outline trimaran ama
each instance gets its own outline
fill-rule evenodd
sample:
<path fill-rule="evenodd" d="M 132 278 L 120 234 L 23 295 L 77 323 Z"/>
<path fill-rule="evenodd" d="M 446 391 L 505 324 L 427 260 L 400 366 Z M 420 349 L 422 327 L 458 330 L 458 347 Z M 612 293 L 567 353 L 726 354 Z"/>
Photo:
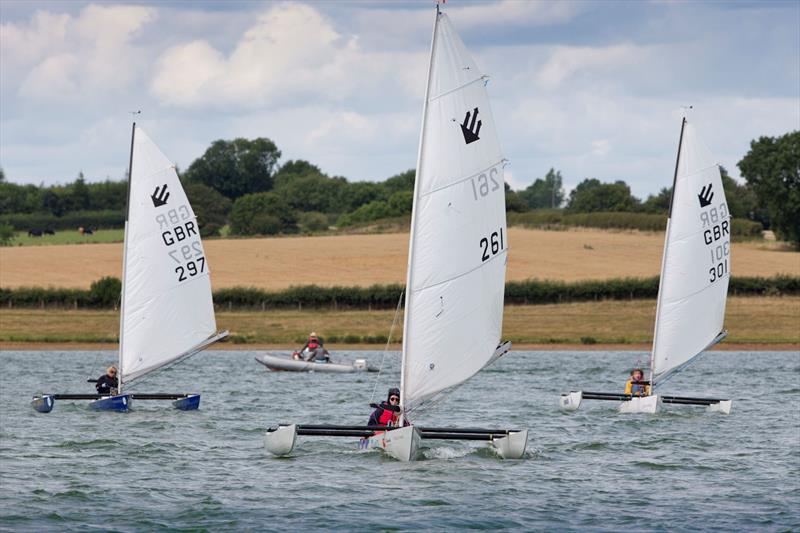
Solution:
<path fill-rule="evenodd" d="M 728 332 L 723 329 L 727 293 L 730 276 L 730 229 L 731 219 L 724 192 L 719 168 L 708 149 L 700 140 L 693 125 L 683 118 L 664 248 L 657 304 L 653 346 L 650 361 L 650 379 L 644 384 L 651 385 L 651 394 L 644 396 L 632 396 L 624 394 L 575 391 L 562 395 L 559 403 L 567 410 L 579 409 L 582 399 L 620 401 L 619 411 L 627 413 L 655 413 L 661 403 L 707 406 L 709 410 L 730 414 L 732 400 L 658 395 L 654 390 L 701 354 L 725 338 Z"/>
<path fill-rule="evenodd" d="M 132 129 L 122 283 L 118 376 L 119 384 L 117 394 L 109 396 L 94 394 L 44 394 L 35 397 L 31 405 L 39 412 L 50 412 L 56 400 L 92 400 L 89 405 L 92 409 L 120 411 L 129 410 L 133 400 L 172 400 L 175 407 L 184 411 L 199 408 L 200 395 L 183 393 L 131 393 L 123 391 L 132 381 L 158 369 L 193 355 L 228 335 L 227 331 L 217 333 L 209 273 L 209 267 L 200 237 L 197 220 L 178 177 L 174 166 L 135 122 Z"/>
<path fill-rule="evenodd" d="M 402 425 L 405 416 L 471 377 L 510 349 L 510 343 L 500 344 L 508 240 L 505 215 L 504 164 L 485 88 L 486 82 L 445 14 L 437 6 L 432 42 L 414 193 L 406 290 L 401 380 L 401 421 L 398 427 L 283 424 L 266 430 L 265 447 L 276 456 L 291 453 L 298 435 L 362 437 L 361 447 L 378 447 L 399 460 L 407 461 L 415 459 L 420 439 L 457 439 L 489 442 L 503 458 L 521 458 L 525 451 L 528 430 L 436 428 Z"/>

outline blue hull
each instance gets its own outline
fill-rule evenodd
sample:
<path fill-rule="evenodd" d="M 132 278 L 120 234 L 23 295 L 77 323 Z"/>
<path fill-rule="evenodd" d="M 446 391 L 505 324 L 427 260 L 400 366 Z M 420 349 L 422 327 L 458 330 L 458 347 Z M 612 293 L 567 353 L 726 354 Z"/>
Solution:
<path fill-rule="evenodd" d="M 54 404 L 54 397 L 50 395 L 35 396 L 30 405 L 38 412 L 43 413 L 48 413 L 52 411 Z"/>
<path fill-rule="evenodd" d="M 124 412 L 128 411 L 132 402 L 131 401 L 131 394 L 123 394 L 121 395 L 111 396 L 92 401 L 89 404 L 89 408 L 95 410 L 100 410 Z"/>
<path fill-rule="evenodd" d="M 184 411 L 195 410 L 199 409 L 200 399 L 200 394 L 195 394 L 183 398 L 177 399 L 173 401 L 173 405 L 176 409 Z"/>

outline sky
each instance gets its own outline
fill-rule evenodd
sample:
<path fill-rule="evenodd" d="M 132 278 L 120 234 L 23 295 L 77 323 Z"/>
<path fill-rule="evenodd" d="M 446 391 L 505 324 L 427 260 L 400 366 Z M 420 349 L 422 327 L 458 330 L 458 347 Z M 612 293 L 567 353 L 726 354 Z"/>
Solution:
<path fill-rule="evenodd" d="M 0 1 L 0 164 L 10 182 L 64 184 L 83 172 L 87 180 L 123 179 L 128 160 L 131 111 L 142 110 L 137 120 L 170 159 L 184 170 L 216 139 L 268 137 L 282 150 L 282 160 L 307 159 L 328 174 L 377 182 L 415 166 L 435 2 L 344 1 L 290 2 L 180 1 L 136 2 Z M 509 161 L 505 180 L 515 189 L 523 189 L 553 167 L 561 171 L 567 190 L 586 178 L 626 181 L 641 199 L 671 184 L 683 107 L 693 105 L 689 117 L 712 152 L 736 179 L 740 176 L 736 165 L 756 137 L 781 135 L 800 128 L 800 1 L 679 2 L 675 1 L 448 1 L 443 7 L 489 82 L 488 89 L 503 152 Z"/>

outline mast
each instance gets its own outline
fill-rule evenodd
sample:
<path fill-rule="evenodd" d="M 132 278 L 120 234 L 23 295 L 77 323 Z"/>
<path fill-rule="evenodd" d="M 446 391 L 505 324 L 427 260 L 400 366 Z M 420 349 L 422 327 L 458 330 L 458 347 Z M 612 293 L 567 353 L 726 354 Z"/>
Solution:
<path fill-rule="evenodd" d="M 422 114 L 422 124 L 418 152 L 415 179 L 410 232 L 406 289 L 405 293 L 403 335 L 401 369 L 400 399 L 399 406 L 403 407 L 406 394 L 405 385 L 406 365 L 407 361 L 408 331 L 409 322 L 408 318 L 412 289 L 412 265 L 414 250 L 414 238 L 416 230 L 416 215 L 418 204 L 420 178 L 421 174 L 420 169 L 423 159 L 423 153 L 425 138 L 425 130 L 429 97 L 430 93 L 431 74 L 436 41 L 440 9 L 437 1 L 435 19 L 432 34 L 429 64 L 426 80 L 426 88 Z M 405 416 L 401 410 L 400 425 L 402 426 Z"/>
<path fill-rule="evenodd" d="M 679 169 L 681 151 L 686 119 L 684 114 L 682 121 L 677 154 L 671 195 L 666 229 L 665 234 L 665 242 L 662 254 L 662 262 L 659 282 L 659 286 L 655 319 L 653 345 L 651 352 L 650 363 L 650 392 L 653 393 L 655 385 L 653 381 L 654 375 L 655 351 L 658 333 L 659 311 L 661 306 L 663 295 L 663 283 L 665 275 L 667 246 L 669 245 L 670 225 L 672 214 L 673 205 L 676 189 L 677 177 Z"/>
<path fill-rule="evenodd" d="M 123 378 L 122 371 L 122 360 L 124 336 L 124 322 L 125 314 L 124 310 L 125 300 L 126 276 L 128 248 L 128 229 L 130 213 L 130 199 L 132 184 L 132 165 L 136 125 L 135 120 L 132 124 L 131 142 L 129 160 L 126 208 L 126 213 L 124 235 L 123 267 L 122 278 L 122 290 L 120 310 L 120 324 L 119 343 L 118 366 L 117 374 L 118 380 L 118 394 L 122 393 Z"/>

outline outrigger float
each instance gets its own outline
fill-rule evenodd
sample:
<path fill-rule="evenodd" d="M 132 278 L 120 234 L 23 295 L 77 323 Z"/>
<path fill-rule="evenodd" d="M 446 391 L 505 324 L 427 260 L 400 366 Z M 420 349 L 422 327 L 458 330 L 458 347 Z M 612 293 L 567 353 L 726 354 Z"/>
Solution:
<path fill-rule="evenodd" d="M 424 105 L 412 213 L 405 300 L 398 427 L 283 424 L 266 429 L 265 448 L 276 456 L 292 453 L 298 436 L 358 437 L 361 448 L 379 448 L 400 461 L 415 460 L 421 439 L 485 441 L 505 459 L 523 458 L 529 430 L 525 429 L 424 428 L 413 425 L 406 417 L 461 384 L 510 350 L 510 342 L 501 343 L 505 273 L 508 249 L 503 178 L 505 161 L 502 155 L 486 89 L 487 78 L 482 75 L 446 16 L 437 5 Z"/>
<path fill-rule="evenodd" d="M 133 123 L 129 169 L 127 212 L 125 227 L 117 392 L 112 395 L 86 394 L 44 394 L 35 396 L 30 404 L 37 412 L 46 413 L 52 411 L 56 400 L 90 400 L 89 407 L 95 410 L 128 411 L 134 400 L 172 400 L 175 409 L 191 410 L 199 408 L 200 395 L 193 393 L 138 393 L 123 391 L 130 382 L 154 371 L 188 358 L 227 336 L 229 331 L 217 332 L 209 273 L 196 218 L 173 165 L 139 126 Z"/>
<path fill-rule="evenodd" d="M 636 383 L 653 389 L 645 397 L 611 393 L 574 391 L 560 396 L 560 407 L 569 410 L 578 410 L 583 400 L 620 401 L 619 411 L 625 413 L 656 413 L 662 404 L 707 406 L 708 410 L 729 414 L 733 405 L 730 399 L 704 398 L 658 395 L 654 391 L 668 379 L 691 363 L 700 355 L 724 339 L 728 333 L 723 327 L 730 272 L 730 217 L 718 165 L 708 149 L 699 139 L 694 127 L 684 117 L 682 121 L 663 256 L 656 312 L 654 338 L 650 361 L 650 379 Z"/>

